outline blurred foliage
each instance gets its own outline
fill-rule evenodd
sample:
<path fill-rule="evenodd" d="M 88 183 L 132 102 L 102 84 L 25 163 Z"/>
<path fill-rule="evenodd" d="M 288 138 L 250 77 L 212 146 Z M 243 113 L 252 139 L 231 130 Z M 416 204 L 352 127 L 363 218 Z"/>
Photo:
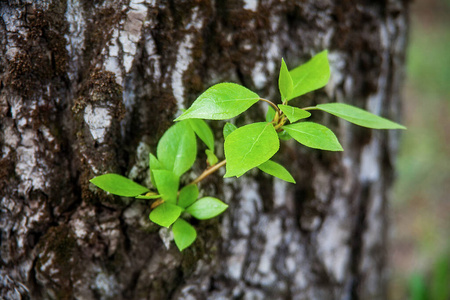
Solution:
<path fill-rule="evenodd" d="M 404 123 L 409 129 L 403 133 L 397 164 L 398 179 L 394 189 L 393 216 L 393 233 L 391 257 L 392 265 L 392 278 L 390 295 L 392 299 L 437 300 L 450 299 L 450 261 L 450 182 L 450 28 L 450 0 L 418 0 L 412 3 L 411 33 L 407 61 L 407 80 L 404 95 Z"/>
<path fill-rule="evenodd" d="M 450 94 L 450 86 L 449 82 L 450 78 L 450 57 L 449 53 L 450 45 L 450 30 L 445 23 L 431 30 L 417 25 L 412 28 L 415 29 L 409 49 L 408 60 L 408 74 L 418 90 L 425 93 L 433 95 L 432 99 L 439 99 L 441 94 Z M 450 101 L 448 97 L 446 100 Z"/>
<path fill-rule="evenodd" d="M 432 273 L 428 280 L 423 274 L 417 273 L 412 275 L 409 284 L 409 298 L 413 300 L 446 300 L 450 299 L 450 261 L 448 256 L 443 256 L 437 260 L 433 268 Z"/>

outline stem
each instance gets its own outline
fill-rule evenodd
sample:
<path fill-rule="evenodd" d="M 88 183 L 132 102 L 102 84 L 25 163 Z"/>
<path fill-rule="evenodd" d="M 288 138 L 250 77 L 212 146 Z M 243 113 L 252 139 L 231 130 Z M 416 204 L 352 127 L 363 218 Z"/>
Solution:
<path fill-rule="evenodd" d="M 278 107 L 272 102 L 269 100 L 262 98 L 258 99 L 260 100 L 268 103 L 279 113 L 280 113 L 280 111 Z"/>
<path fill-rule="evenodd" d="M 273 120 L 271 121 L 275 124 L 278 124 L 279 119 L 280 115 L 279 112 L 276 112 Z"/>
<path fill-rule="evenodd" d="M 225 159 L 211 167 L 207 169 L 199 176 L 193 181 L 190 183 L 188 184 L 196 184 L 198 183 L 219 169 L 226 164 L 226 159 Z"/>
<path fill-rule="evenodd" d="M 309 107 L 301 108 L 306 111 L 311 110 L 318 110 L 320 109 L 314 106 L 310 106 L 312 107 Z"/>
<path fill-rule="evenodd" d="M 152 203 L 150 208 L 153 210 L 155 208 L 165 202 L 164 201 L 162 198 L 159 198 L 157 199 Z"/>
<path fill-rule="evenodd" d="M 286 122 L 286 118 L 284 115 L 279 122 L 274 128 L 276 130 L 280 129 L 285 123 Z"/>

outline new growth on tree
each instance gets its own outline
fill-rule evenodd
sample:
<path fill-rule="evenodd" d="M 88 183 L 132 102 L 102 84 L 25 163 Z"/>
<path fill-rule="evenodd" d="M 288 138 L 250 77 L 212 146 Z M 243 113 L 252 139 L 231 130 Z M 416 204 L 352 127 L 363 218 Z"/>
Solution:
<path fill-rule="evenodd" d="M 152 210 L 149 217 L 152 222 L 172 230 L 175 243 L 181 252 L 195 241 L 197 234 L 195 228 L 185 220 L 191 216 L 200 220 L 210 219 L 219 215 L 227 209 L 228 205 L 215 197 L 199 197 L 198 183 L 225 165 L 226 171 L 224 177 L 240 177 L 253 168 L 257 168 L 268 174 L 294 184 L 294 179 L 287 169 L 271 159 L 278 152 L 281 140 L 293 139 L 305 146 L 316 149 L 332 151 L 344 151 L 334 133 L 326 127 L 314 122 L 306 121 L 311 115 L 310 111 L 321 110 L 360 126 L 376 129 L 407 129 L 401 125 L 351 105 L 340 103 L 332 103 L 300 108 L 289 105 L 289 101 L 300 96 L 323 87 L 327 84 L 330 76 L 330 69 L 326 50 L 316 55 L 306 63 L 290 71 L 282 59 L 278 83 L 281 97 L 281 105 L 262 98 L 257 94 L 243 86 L 233 83 L 219 83 L 209 88 L 196 99 L 190 107 L 175 120 L 175 124 L 168 129 L 161 138 L 157 146 L 156 155 L 149 153 L 149 162 L 152 190 L 118 174 L 104 174 L 89 180 L 96 186 L 114 195 L 142 199 L 155 200 L 151 206 Z M 264 121 L 245 125 L 239 128 L 227 122 L 223 128 L 225 160 L 220 161 L 215 154 L 215 141 L 213 132 L 204 120 L 224 120 L 233 118 L 246 111 L 258 101 L 264 101 L 270 105 Z M 197 137 L 207 145 L 206 156 L 208 167 L 197 179 L 180 188 L 180 176 L 190 170 L 197 157 Z"/>

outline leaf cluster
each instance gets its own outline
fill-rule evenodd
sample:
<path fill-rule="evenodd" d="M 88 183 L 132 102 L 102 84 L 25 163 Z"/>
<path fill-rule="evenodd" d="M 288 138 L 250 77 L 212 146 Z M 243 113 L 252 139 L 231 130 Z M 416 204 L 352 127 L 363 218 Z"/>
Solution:
<path fill-rule="evenodd" d="M 225 177 L 241 176 L 251 169 L 256 167 L 269 174 L 290 182 L 296 182 L 284 167 L 270 160 L 278 152 L 280 145 L 280 140 L 288 140 L 292 138 L 299 143 L 311 148 L 330 151 L 344 151 L 334 133 L 323 125 L 304 120 L 311 116 L 310 110 L 321 110 L 360 126 L 377 129 L 405 129 L 401 125 L 358 108 L 344 103 L 333 103 L 301 108 L 289 105 L 289 101 L 306 93 L 316 90 L 325 86 L 330 78 L 330 69 L 326 50 L 319 53 L 306 63 L 294 69 L 289 71 L 283 59 L 282 59 L 278 82 L 281 99 L 281 104 L 276 105 L 272 102 L 259 96 L 245 87 L 234 83 L 220 83 L 211 87 L 196 99 L 190 108 L 185 111 L 176 121 L 201 119 L 222 120 L 233 118 L 244 112 L 258 101 L 264 101 L 270 104 L 265 121 L 245 125 L 238 128 L 228 122 L 224 128 L 224 150 L 227 163 Z"/>
<path fill-rule="evenodd" d="M 150 220 L 161 226 L 171 228 L 175 243 L 180 251 L 191 245 L 195 241 L 197 234 L 195 228 L 187 221 L 191 217 L 201 220 L 210 219 L 224 212 L 228 206 L 219 199 L 212 197 L 199 197 L 198 182 L 225 165 L 226 169 L 224 177 L 239 177 L 254 168 L 291 183 L 296 181 L 287 169 L 271 159 L 279 150 L 281 141 L 292 139 L 305 146 L 316 149 L 331 151 L 344 151 L 334 133 L 323 125 L 306 120 L 311 116 L 311 111 L 320 110 L 360 126 L 376 129 L 406 129 L 401 125 L 357 107 L 342 103 L 331 103 L 302 108 L 290 105 L 289 101 L 310 92 L 325 87 L 330 77 L 330 69 L 326 50 L 319 53 L 306 63 L 290 71 L 282 58 L 278 83 L 281 100 L 279 104 L 263 98 L 245 87 L 234 83 L 219 83 L 209 88 L 194 101 L 192 105 L 177 118 L 177 122 L 164 133 L 157 146 L 156 156 L 150 153 L 149 158 L 150 175 L 155 192 L 118 174 L 105 174 L 94 178 L 90 181 L 99 188 L 116 195 L 141 199 L 156 199 L 151 206 Z M 269 104 L 265 120 L 238 127 L 228 121 L 223 128 L 225 159 L 220 162 L 215 154 L 215 141 L 213 132 L 204 120 L 226 120 L 238 116 L 259 101 L 263 101 Z M 203 141 L 207 148 L 205 152 L 208 167 L 196 180 L 180 188 L 180 177 L 192 167 L 197 157 L 197 137 Z"/>
<path fill-rule="evenodd" d="M 193 217 L 200 220 L 206 220 L 217 216 L 226 210 L 228 205 L 213 197 L 205 197 L 199 198 L 199 191 L 197 185 L 192 183 L 184 186 L 180 189 L 180 177 L 192 167 L 197 157 L 197 135 L 207 146 L 207 161 L 217 162 L 217 158 L 214 154 L 214 141 L 213 134 L 210 128 L 203 120 L 196 119 L 178 122 L 168 129 L 161 138 L 157 146 L 156 152 L 157 156 L 149 153 L 149 165 L 151 180 L 156 192 L 136 183 L 129 179 L 117 174 L 106 174 L 93 178 L 90 182 L 98 187 L 112 194 L 140 199 L 157 199 L 152 205 L 152 210 L 149 217 L 152 222 L 164 227 L 171 228 L 175 243 L 181 252 L 194 242 L 197 236 L 195 228 L 181 216 L 188 218 Z"/>

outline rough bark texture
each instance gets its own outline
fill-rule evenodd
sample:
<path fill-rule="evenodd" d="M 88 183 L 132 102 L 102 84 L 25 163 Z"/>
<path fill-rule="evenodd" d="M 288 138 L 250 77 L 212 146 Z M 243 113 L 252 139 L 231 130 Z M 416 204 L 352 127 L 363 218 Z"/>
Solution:
<path fill-rule="evenodd" d="M 289 167 L 297 181 L 296 185 L 280 182 L 255 171 L 239 179 L 222 180 L 220 173 L 201 183 L 205 193 L 224 199 L 231 207 L 220 219 L 197 222 L 198 240 L 181 254 L 165 232 L 148 220 L 149 206 L 145 202 L 110 196 L 88 184 L 90 178 L 108 172 L 122 173 L 141 183 L 148 183 L 148 151 L 155 152 L 156 143 L 176 115 L 210 85 L 224 81 L 237 82 L 257 91 L 261 96 L 277 100 L 277 75 L 282 55 L 291 69 L 325 48 L 329 50 L 333 77 L 326 88 L 302 97 L 304 105 L 337 101 L 353 104 L 393 119 L 398 119 L 400 83 L 402 79 L 407 25 L 407 3 L 399 0 L 373 1 L 338 1 L 324 0 L 286 1 L 71 0 L 11 0 L 0 2 L 0 146 L 0 176 L 1 242 L 0 297 L 6 299 L 367 299 L 385 299 L 386 271 L 385 263 L 388 193 L 393 177 L 393 162 L 397 145 L 397 132 L 375 131 L 360 128 L 318 112 L 312 117 L 336 132 L 346 152 L 340 153 L 316 151 L 288 142 L 283 145 L 278 160 Z M 250 114 L 235 120 L 238 125 L 260 117 L 265 105 L 251 108 Z M 222 122 L 211 122 L 220 141 Z M 203 165 L 199 162 L 191 177 L 199 174 Z"/>

